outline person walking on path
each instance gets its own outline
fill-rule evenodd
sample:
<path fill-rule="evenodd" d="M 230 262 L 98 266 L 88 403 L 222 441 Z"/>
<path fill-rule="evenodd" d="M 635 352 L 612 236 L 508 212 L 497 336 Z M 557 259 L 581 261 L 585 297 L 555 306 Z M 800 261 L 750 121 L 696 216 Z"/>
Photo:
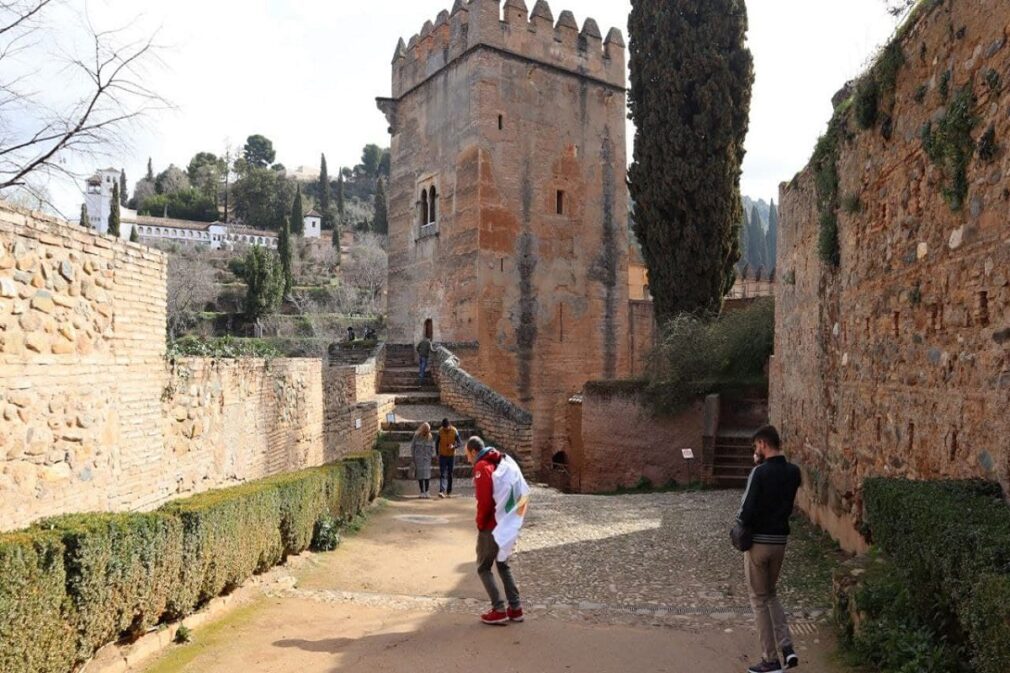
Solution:
<path fill-rule="evenodd" d="M 790 528 L 789 521 L 793 511 L 796 494 L 801 484 L 801 471 L 782 455 L 779 434 L 773 426 L 764 426 L 753 437 L 756 466 L 750 475 L 737 519 L 737 529 L 745 532 L 743 544 L 745 571 L 763 659 L 760 663 L 750 667 L 748 673 L 781 673 L 783 667 L 778 656 L 780 648 L 786 669 L 799 666 L 784 610 L 777 596 L 776 587 L 783 564 Z"/>
<path fill-rule="evenodd" d="M 415 469 L 415 476 L 419 485 L 421 499 L 430 499 L 429 489 L 432 467 L 432 463 L 435 453 L 435 438 L 428 423 L 423 423 L 415 433 L 411 442 L 411 452 Z"/>
<path fill-rule="evenodd" d="M 419 380 L 423 386 L 425 375 L 426 377 L 428 364 L 432 351 L 432 342 L 425 336 L 418 344 L 416 348 L 419 358 Z"/>
<path fill-rule="evenodd" d="M 455 460 L 455 453 L 460 445 L 460 436 L 458 430 L 449 423 L 448 419 L 443 419 L 439 430 L 438 447 L 438 456 L 440 475 L 440 483 L 439 498 L 451 497 L 453 488 L 453 475 Z"/>
<path fill-rule="evenodd" d="M 529 489 L 518 465 L 513 459 L 490 447 L 486 447 L 480 437 L 471 437 L 466 444 L 466 455 L 469 463 L 473 465 L 475 493 L 477 501 L 476 521 L 478 536 L 476 549 L 478 573 L 492 604 L 491 610 L 481 616 L 481 622 L 490 625 L 506 625 L 510 622 L 523 622 L 524 616 L 520 593 L 508 561 L 515 547 L 527 508 Z M 496 566 L 503 585 L 507 602 L 503 600 L 492 570 Z"/>

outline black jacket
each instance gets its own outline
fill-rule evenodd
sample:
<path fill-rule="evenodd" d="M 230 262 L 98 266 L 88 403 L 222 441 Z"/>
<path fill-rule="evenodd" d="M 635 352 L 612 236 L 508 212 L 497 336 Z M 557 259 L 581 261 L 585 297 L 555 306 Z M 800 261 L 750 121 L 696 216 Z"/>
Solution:
<path fill-rule="evenodd" d="M 750 475 L 737 520 L 752 531 L 754 544 L 786 545 L 790 529 L 789 522 L 794 506 L 795 496 L 801 484 L 801 473 L 798 467 L 790 463 L 782 456 L 777 456 L 755 467 Z"/>

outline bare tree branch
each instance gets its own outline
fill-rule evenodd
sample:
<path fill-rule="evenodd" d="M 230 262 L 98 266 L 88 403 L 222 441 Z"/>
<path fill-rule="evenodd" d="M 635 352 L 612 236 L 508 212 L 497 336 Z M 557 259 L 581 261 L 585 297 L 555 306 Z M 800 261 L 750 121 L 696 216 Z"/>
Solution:
<path fill-rule="evenodd" d="M 36 174 L 67 175 L 65 155 L 69 153 L 94 154 L 104 147 L 114 145 L 125 126 L 155 111 L 171 107 L 155 90 L 143 84 L 142 66 L 156 58 L 153 38 L 118 45 L 118 38 L 126 29 L 98 30 L 85 14 L 90 44 L 87 57 L 65 54 L 66 74 L 71 81 L 86 85 L 89 91 L 77 101 L 60 109 L 52 109 L 23 90 L 26 83 L 38 78 L 24 75 L 0 81 L 0 107 L 20 108 L 21 117 L 36 119 L 35 128 L 7 127 L 5 136 L 0 141 L 0 190 L 27 184 L 28 178 Z M 36 30 L 43 11 L 53 0 L 23 0 L 19 2 L 0 3 L 0 37 L 0 57 L 33 46 L 20 41 Z"/>

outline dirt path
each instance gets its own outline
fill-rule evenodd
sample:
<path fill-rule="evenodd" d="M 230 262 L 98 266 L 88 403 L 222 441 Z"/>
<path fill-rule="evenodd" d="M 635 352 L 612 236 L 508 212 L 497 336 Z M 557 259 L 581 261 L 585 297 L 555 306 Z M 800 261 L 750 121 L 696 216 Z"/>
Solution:
<path fill-rule="evenodd" d="M 665 494 L 611 498 L 568 497 L 537 490 L 540 514 L 533 516 L 515 566 L 529 616 L 527 623 L 493 628 L 479 624 L 475 617 L 486 608 L 486 599 L 474 573 L 473 500 L 466 494 L 449 501 L 394 500 L 373 515 L 364 532 L 345 541 L 335 553 L 313 556 L 292 571 L 294 588 L 273 590 L 256 603 L 211 628 L 195 632 L 192 645 L 177 647 L 146 668 L 145 673 L 304 673 L 466 671 L 488 669 L 521 673 L 556 672 L 616 673 L 630 671 L 681 673 L 744 671 L 756 648 L 744 602 L 728 586 L 739 579 L 733 568 L 698 568 L 689 573 L 683 563 L 714 562 L 715 544 L 726 545 L 721 536 L 687 541 L 694 552 L 679 551 L 672 576 L 661 559 L 672 559 L 675 549 L 656 548 L 676 544 L 678 527 L 706 523 L 700 513 L 732 507 L 733 494 Z M 796 612 L 798 648 L 806 671 L 837 671 L 829 664 L 831 639 L 816 607 Z M 818 602 L 803 585 L 786 591 L 798 602 Z M 694 515 L 656 517 L 657 513 L 677 512 L 679 506 Z M 672 587 L 678 566 L 683 573 L 683 584 Z M 597 568 L 608 568 L 612 576 L 602 581 Z M 590 506 L 600 519 L 585 514 Z"/>

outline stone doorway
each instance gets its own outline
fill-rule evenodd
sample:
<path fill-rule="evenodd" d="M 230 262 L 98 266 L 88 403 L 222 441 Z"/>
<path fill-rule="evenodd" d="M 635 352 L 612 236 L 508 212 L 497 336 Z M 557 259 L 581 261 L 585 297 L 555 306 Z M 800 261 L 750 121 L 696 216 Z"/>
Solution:
<path fill-rule="evenodd" d="M 433 340 L 433 320 L 430 318 L 425 320 L 424 327 L 424 336 L 429 340 Z"/>

